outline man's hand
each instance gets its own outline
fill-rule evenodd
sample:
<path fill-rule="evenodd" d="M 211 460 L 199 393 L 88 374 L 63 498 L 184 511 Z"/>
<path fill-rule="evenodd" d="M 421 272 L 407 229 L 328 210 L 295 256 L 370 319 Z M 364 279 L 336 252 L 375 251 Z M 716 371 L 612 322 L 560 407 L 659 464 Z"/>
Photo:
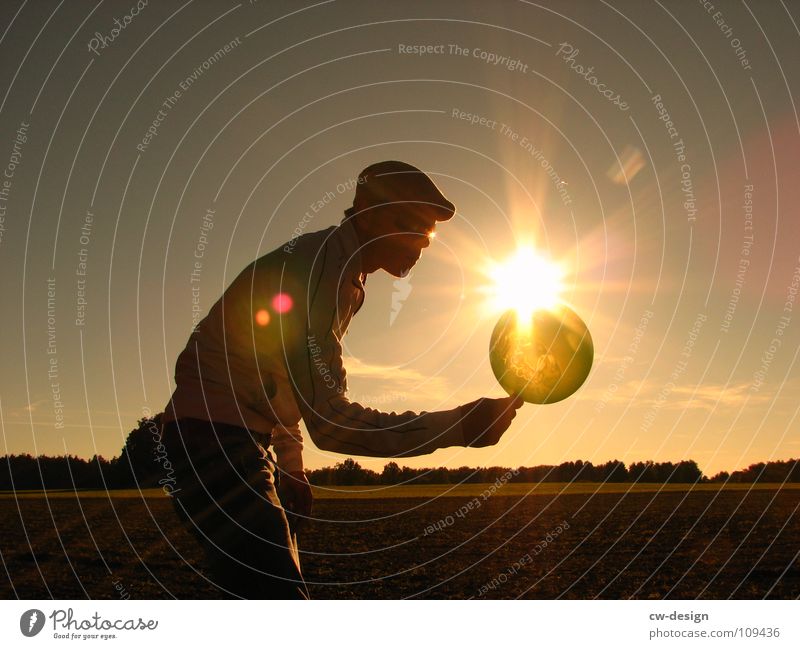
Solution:
<path fill-rule="evenodd" d="M 286 473 L 281 476 L 280 489 L 280 497 L 285 510 L 296 515 L 294 518 L 294 525 L 298 526 L 303 524 L 304 518 L 310 516 L 312 509 L 313 497 L 311 488 L 304 471 Z"/>
<path fill-rule="evenodd" d="M 461 423 L 466 447 L 484 447 L 496 444 L 507 429 L 516 415 L 516 410 L 524 403 L 520 395 L 503 398 L 483 398 L 460 406 L 462 418 Z"/>

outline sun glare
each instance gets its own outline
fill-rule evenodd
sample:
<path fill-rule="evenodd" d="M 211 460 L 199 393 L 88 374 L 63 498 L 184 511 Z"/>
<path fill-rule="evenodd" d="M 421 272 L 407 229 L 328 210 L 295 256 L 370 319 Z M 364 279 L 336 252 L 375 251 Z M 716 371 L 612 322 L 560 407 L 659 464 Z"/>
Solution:
<path fill-rule="evenodd" d="M 489 288 L 490 304 L 493 311 L 503 312 L 514 308 L 521 319 L 529 318 L 537 309 L 551 309 L 557 305 L 563 288 L 562 282 L 564 273 L 560 266 L 542 255 L 531 246 L 522 246 L 508 259 L 500 263 L 491 263 L 487 272 L 494 284 Z"/>

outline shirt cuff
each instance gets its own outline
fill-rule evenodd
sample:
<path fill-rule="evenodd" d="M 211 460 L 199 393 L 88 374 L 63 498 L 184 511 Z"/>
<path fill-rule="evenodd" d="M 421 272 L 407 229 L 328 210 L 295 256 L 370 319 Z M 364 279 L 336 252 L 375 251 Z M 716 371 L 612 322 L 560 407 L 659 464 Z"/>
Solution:
<path fill-rule="evenodd" d="M 282 471 L 287 473 L 302 472 L 304 468 L 302 456 L 302 449 L 292 448 L 290 449 L 284 449 L 281 451 L 276 450 L 277 462 Z"/>
<path fill-rule="evenodd" d="M 432 428 L 442 431 L 434 440 L 435 448 L 444 448 L 454 446 L 464 447 L 466 444 L 462 426 L 463 415 L 460 406 L 451 410 L 431 412 L 425 413 L 428 419 L 426 423 Z"/>
<path fill-rule="evenodd" d="M 279 424 L 273 430 L 273 447 L 275 451 L 277 463 L 281 470 L 288 473 L 297 472 L 301 472 L 304 470 L 302 454 L 303 448 L 302 439 L 299 427 L 285 428 Z"/>

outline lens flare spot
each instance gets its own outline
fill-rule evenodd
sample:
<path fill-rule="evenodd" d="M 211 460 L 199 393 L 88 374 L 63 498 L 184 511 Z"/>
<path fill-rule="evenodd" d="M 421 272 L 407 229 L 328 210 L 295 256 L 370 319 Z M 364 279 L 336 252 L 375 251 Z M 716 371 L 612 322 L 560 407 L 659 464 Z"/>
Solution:
<path fill-rule="evenodd" d="M 258 325 L 263 327 L 268 325 L 270 321 L 270 315 L 266 309 L 259 309 L 255 314 L 255 320 Z"/>
<path fill-rule="evenodd" d="M 285 313 L 292 309 L 293 304 L 293 300 L 288 294 L 284 293 L 278 293 L 273 297 L 272 304 L 273 309 L 278 313 Z"/>

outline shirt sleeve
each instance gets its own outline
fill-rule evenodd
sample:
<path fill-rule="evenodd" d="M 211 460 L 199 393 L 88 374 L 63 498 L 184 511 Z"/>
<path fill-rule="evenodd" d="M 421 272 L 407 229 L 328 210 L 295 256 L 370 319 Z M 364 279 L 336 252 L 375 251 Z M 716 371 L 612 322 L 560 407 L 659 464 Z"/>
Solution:
<path fill-rule="evenodd" d="M 439 448 L 465 445 L 461 424 L 460 407 L 445 411 L 388 413 L 365 407 L 348 399 L 345 369 L 342 360 L 342 346 L 334 330 L 337 314 L 340 270 L 322 265 L 309 277 L 306 304 L 297 305 L 284 319 L 284 326 L 292 329 L 291 343 L 286 350 L 287 372 L 298 406 L 311 438 L 320 449 L 337 453 L 379 457 L 402 457 L 428 454 Z"/>
<path fill-rule="evenodd" d="M 285 473 L 300 472 L 304 470 L 302 455 L 303 447 L 303 441 L 301 432 L 298 423 L 291 426 L 286 426 L 279 424 L 273 428 L 272 445 L 276 453 L 277 464 Z"/>

